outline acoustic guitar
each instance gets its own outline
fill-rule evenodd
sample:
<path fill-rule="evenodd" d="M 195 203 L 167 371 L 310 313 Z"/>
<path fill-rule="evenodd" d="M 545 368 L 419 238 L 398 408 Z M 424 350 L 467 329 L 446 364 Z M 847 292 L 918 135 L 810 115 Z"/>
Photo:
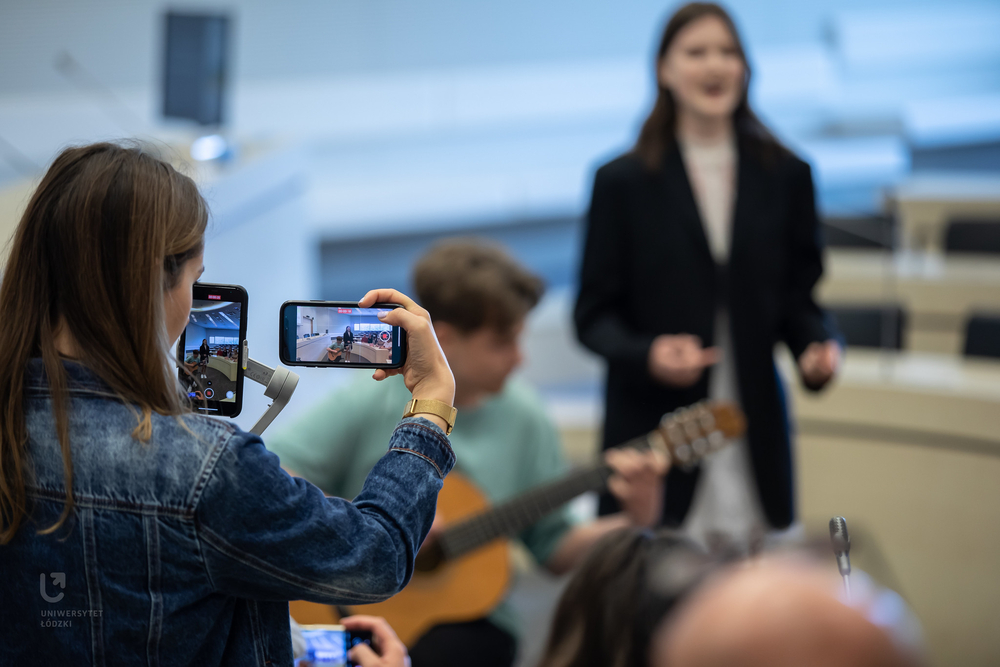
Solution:
<path fill-rule="evenodd" d="M 384 616 L 405 644 L 412 647 L 423 634 L 435 625 L 473 620 L 486 616 L 503 600 L 511 578 L 509 547 L 506 539 L 515 536 L 570 500 L 586 492 L 602 490 L 613 470 L 603 462 L 575 470 L 563 478 L 533 489 L 495 506 L 469 481 L 454 471 L 448 475 L 438 496 L 437 512 L 446 527 L 434 541 L 425 544 L 417 555 L 414 574 L 408 585 L 398 594 L 384 602 L 350 607 L 349 613 Z M 668 454 L 673 465 L 691 467 L 705 456 L 724 447 L 730 439 L 745 433 L 745 419 L 738 406 L 727 403 L 700 403 L 664 416 L 658 428 L 621 446 L 642 449 L 657 449 Z M 335 622 L 340 617 L 333 607 L 294 600 L 290 605 L 291 615 L 300 623 Z"/>

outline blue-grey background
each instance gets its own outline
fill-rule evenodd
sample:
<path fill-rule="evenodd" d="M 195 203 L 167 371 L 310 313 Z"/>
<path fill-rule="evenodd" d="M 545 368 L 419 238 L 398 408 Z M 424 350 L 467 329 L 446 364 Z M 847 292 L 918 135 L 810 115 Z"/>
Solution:
<path fill-rule="evenodd" d="M 250 341 L 253 357 L 276 363 L 277 305 L 289 298 L 355 299 L 372 286 L 408 287 L 410 264 L 428 244 L 447 235 L 476 234 L 499 240 L 547 280 L 551 294 L 533 318 L 525 373 L 544 385 L 593 389 L 601 367 L 574 345 L 568 323 L 580 243 L 580 224 L 594 167 L 629 147 L 652 99 L 652 53 L 672 2 L 570 0 L 484 2 L 383 0 L 186 2 L 181 4 L 135 0 L 0 0 L 0 202 L 26 198 L 30 185 L 64 145 L 106 138 L 138 137 L 155 145 L 198 180 L 213 209 L 205 280 L 244 284 L 250 293 Z M 865 216 L 882 210 L 887 190 L 916 173 L 1000 172 L 1000 2 L 739 0 L 728 3 L 741 30 L 753 67 L 752 101 L 778 135 L 813 165 L 821 210 L 825 216 Z M 207 130 L 159 116 L 164 13 L 169 10 L 228 12 L 233 19 L 230 80 L 223 133 L 235 149 L 224 163 L 198 164 L 189 159 L 189 144 Z M 349 374 L 307 370 L 288 417 Z M 265 403 L 250 387 L 244 423 Z"/>

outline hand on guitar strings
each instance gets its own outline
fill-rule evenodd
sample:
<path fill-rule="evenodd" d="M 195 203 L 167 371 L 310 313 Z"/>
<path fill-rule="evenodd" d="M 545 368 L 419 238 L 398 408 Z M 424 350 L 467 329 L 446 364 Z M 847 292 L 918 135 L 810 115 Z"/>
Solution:
<path fill-rule="evenodd" d="M 341 623 L 349 632 L 364 631 L 370 631 L 372 635 L 372 647 L 362 643 L 352 648 L 348 654 L 350 660 L 361 667 L 410 667 L 410 660 L 405 646 L 385 619 L 372 616 L 356 615 L 341 619 Z"/>
<path fill-rule="evenodd" d="M 703 348 L 701 339 L 697 336 L 689 334 L 665 335 L 656 336 L 650 348 L 648 358 L 648 368 L 651 376 L 664 385 L 680 388 L 691 386 L 699 380 L 705 368 L 718 362 L 722 356 L 718 347 Z"/>
<path fill-rule="evenodd" d="M 663 491 L 664 477 L 671 466 L 668 456 L 665 452 L 654 450 L 642 452 L 631 448 L 609 449 L 605 454 L 605 462 L 615 471 L 608 480 L 608 488 L 618 501 L 624 513 L 634 525 L 649 527 L 659 524 L 663 507 Z"/>

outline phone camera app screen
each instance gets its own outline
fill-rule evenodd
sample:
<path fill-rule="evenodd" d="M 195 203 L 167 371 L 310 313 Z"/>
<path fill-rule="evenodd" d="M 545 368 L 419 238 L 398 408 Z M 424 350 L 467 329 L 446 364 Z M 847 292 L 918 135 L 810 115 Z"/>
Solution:
<path fill-rule="evenodd" d="M 398 328 L 381 322 L 377 313 L 390 310 L 383 308 L 333 307 L 329 306 L 296 306 L 285 310 L 286 351 L 288 358 L 300 362 L 323 365 L 378 364 L 390 365 L 399 362 Z"/>
<path fill-rule="evenodd" d="M 183 362 L 187 373 L 180 373 L 187 388 L 189 398 L 199 402 L 203 400 L 235 403 L 236 399 L 238 372 L 240 361 L 240 303 L 215 300 L 197 300 L 193 302 L 184 338 Z"/>

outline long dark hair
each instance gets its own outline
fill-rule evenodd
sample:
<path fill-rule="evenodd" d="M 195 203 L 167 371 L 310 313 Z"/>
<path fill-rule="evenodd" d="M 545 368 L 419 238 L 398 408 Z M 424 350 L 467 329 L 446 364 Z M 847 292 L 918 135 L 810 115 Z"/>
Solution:
<path fill-rule="evenodd" d="M 708 574 L 715 563 L 686 540 L 671 532 L 626 528 L 609 533 L 594 546 L 568 584 L 556 608 L 545 651 L 538 667 L 631 667 L 648 665 L 652 637 L 660 623 L 682 598 Z"/>
<path fill-rule="evenodd" d="M 63 325 L 71 332 L 81 363 L 102 378 L 126 403 L 136 408 L 137 424 L 132 436 L 144 442 L 152 436 L 151 412 L 179 415 L 186 411 L 172 365 L 165 322 L 164 292 L 178 285 L 185 263 L 201 253 L 208 211 L 193 181 L 142 149 L 101 143 L 64 150 L 54 161 L 31 198 L 14 235 L 9 259 L 0 288 L 0 545 L 11 542 L 26 514 L 26 486 L 30 473 L 24 391 L 26 368 L 31 357 L 41 357 L 52 399 L 53 416 L 64 465 L 66 504 L 56 524 L 40 532 L 52 532 L 62 525 L 73 508 L 73 469 L 70 450 L 67 377 L 55 342 Z"/>
<path fill-rule="evenodd" d="M 739 34 L 731 17 L 725 9 L 716 3 L 694 2 L 680 7 L 667 22 L 655 58 L 654 71 L 658 93 L 653 109 L 643 125 L 632 151 L 650 170 L 659 168 L 665 155 L 675 144 L 677 114 L 676 103 L 670 90 L 659 82 L 659 68 L 673 41 L 681 30 L 694 21 L 707 16 L 713 16 L 721 20 L 731 33 L 737 52 L 744 65 L 744 85 L 740 100 L 733 114 L 734 127 L 739 137 L 747 142 L 748 147 L 769 162 L 785 150 L 771 132 L 758 118 L 749 106 L 748 95 L 751 71 Z"/>

